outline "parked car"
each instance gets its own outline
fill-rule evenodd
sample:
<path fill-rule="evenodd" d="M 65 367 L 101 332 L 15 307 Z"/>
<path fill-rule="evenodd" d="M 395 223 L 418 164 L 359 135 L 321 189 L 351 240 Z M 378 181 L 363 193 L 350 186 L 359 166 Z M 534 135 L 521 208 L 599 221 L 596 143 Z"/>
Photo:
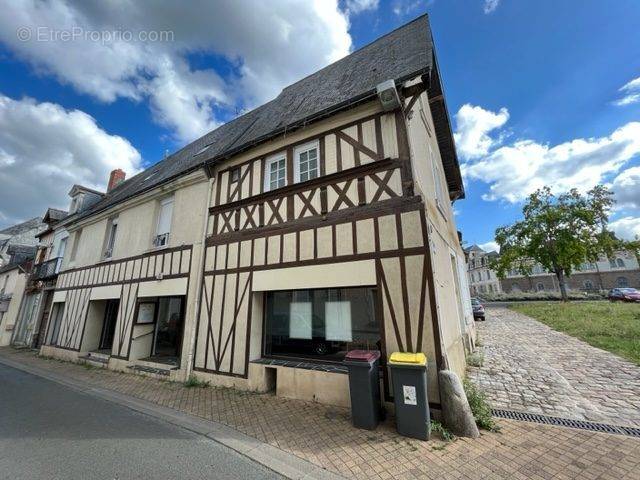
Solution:
<path fill-rule="evenodd" d="M 609 291 L 608 297 L 611 302 L 619 301 L 626 302 L 631 302 L 640 303 L 640 291 L 634 288 L 615 288 Z"/>
<path fill-rule="evenodd" d="M 471 298 L 472 309 L 473 311 L 474 320 L 478 320 L 485 321 L 485 312 L 484 307 L 481 302 L 480 299 L 473 297 L 475 298 Z"/>

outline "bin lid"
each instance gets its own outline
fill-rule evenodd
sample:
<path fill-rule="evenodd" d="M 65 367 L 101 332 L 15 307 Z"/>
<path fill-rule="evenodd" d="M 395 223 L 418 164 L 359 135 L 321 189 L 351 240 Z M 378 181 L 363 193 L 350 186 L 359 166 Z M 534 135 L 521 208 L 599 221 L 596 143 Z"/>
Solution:
<path fill-rule="evenodd" d="M 380 357 L 380 352 L 376 350 L 353 350 L 348 352 L 345 356 L 345 360 L 352 361 L 372 362 Z"/>
<path fill-rule="evenodd" d="M 391 354 L 389 359 L 389 363 L 394 364 L 401 364 L 422 365 L 426 365 L 427 361 L 425 354 L 421 353 L 399 352 L 395 352 Z"/>

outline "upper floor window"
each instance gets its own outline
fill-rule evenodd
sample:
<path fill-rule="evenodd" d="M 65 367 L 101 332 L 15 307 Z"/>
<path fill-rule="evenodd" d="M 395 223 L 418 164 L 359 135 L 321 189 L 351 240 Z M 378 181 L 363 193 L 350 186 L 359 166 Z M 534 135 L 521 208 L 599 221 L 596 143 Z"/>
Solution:
<path fill-rule="evenodd" d="M 238 182 L 240 177 L 240 168 L 238 167 L 233 169 L 232 169 L 230 173 L 231 181 L 233 183 Z"/>
<path fill-rule="evenodd" d="M 162 200 L 160 203 L 160 207 L 158 215 L 156 234 L 153 245 L 158 247 L 167 245 L 169 241 L 169 236 L 171 231 L 172 213 L 173 209 L 174 197 L 172 196 Z"/>
<path fill-rule="evenodd" d="M 110 218 L 107 229 L 107 239 L 105 247 L 104 256 L 105 259 L 108 259 L 112 257 L 114 247 L 117 234 L 118 224 L 118 217 L 111 219 Z"/>
<path fill-rule="evenodd" d="M 64 257 L 64 255 L 66 248 L 68 237 L 65 237 L 60 240 L 55 257 L 60 258 Z"/>
<path fill-rule="evenodd" d="M 617 267 L 623 268 L 625 267 L 625 263 L 624 263 L 623 259 L 619 258 L 617 258 L 616 263 L 617 263 Z"/>
<path fill-rule="evenodd" d="M 294 173 L 296 182 L 303 182 L 318 177 L 319 173 L 318 162 L 319 158 L 318 151 L 319 151 L 318 142 L 313 142 L 297 147 L 294 152 Z"/>
<path fill-rule="evenodd" d="M 286 186 L 286 157 L 284 153 L 268 158 L 265 165 L 265 177 L 264 192 L 269 191 Z"/>
<path fill-rule="evenodd" d="M 75 233 L 74 242 L 71 251 L 70 260 L 73 261 L 75 260 L 79 246 L 80 241 L 82 236 L 82 228 Z"/>
<path fill-rule="evenodd" d="M 446 200 L 446 196 L 444 186 L 442 182 L 441 174 L 436 157 L 430 144 L 429 147 L 429 153 L 432 166 L 432 170 L 434 178 L 434 182 L 435 198 L 437 206 L 441 209 L 444 207 Z"/>
<path fill-rule="evenodd" d="M 609 259 L 610 267 L 612 268 L 616 268 L 616 263 L 615 259 Z"/>

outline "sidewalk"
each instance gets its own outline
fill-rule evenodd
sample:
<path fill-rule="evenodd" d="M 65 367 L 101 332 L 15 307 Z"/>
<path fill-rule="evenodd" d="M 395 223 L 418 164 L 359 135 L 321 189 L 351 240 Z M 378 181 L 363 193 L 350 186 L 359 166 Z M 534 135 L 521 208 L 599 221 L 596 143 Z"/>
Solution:
<path fill-rule="evenodd" d="M 348 410 L 313 403 L 283 399 L 267 394 L 246 393 L 224 388 L 186 388 L 181 384 L 158 381 L 153 379 L 40 358 L 30 351 L 0 348 L 0 362 L 4 359 L 45 373 L 131 397 L 225 425 L 267 444 L 345 477 L 378 479 L 399 478 L 479 478 L 539 479 L 562 478 L 611 479 L 636 478 L 640 469 L 640 439 L 515 421 L 500 420 L 501 433 L 484 433 L 479 440 L 459 439 L 448 445 L 440 441 L 420 442 L 396 435 L 392 422 L 388 421 L 373 432 L 352 428 Z"/>

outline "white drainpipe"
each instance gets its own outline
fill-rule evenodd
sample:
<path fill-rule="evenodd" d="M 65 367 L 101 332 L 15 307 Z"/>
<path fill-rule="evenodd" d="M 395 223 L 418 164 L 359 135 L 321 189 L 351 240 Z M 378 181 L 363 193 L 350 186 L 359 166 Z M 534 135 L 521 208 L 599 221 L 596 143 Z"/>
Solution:
<path fill-rule="evenodd" d="M 209 206 L 211 205 L 213 190 L 213 186 L 215 182 L 213 176 L 209 181 L 207 197 L 207 202 L 205 208 L 201 241 L 201 252 L 198 263 L 196 281 L 197 288 L 196 292 L 194 313 L 192 322 L 193 326 L 189 342 L 189 351 L 187 359 L 187 363 L 185 373 L 185 381 L 192 374 L 196 335 L 197 331 L 197 321 L 200 310 L 200 302 L 201 298 L 200 291 L 203 280 L 203 271 L 206 246 L 207 231 L 209 216 Z"/>

